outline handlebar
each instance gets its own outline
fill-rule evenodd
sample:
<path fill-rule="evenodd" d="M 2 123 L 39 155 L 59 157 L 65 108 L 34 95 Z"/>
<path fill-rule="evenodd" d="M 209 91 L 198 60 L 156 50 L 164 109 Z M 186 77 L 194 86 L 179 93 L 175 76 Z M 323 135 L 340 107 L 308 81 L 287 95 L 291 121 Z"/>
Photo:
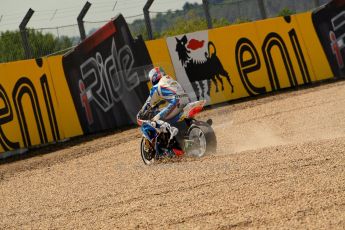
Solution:
<path fill-rule="evenodd" d="M 155 107 L 148 106 L 148 108 L 144 111 L 142 111 L 140 110 L 137 115 L 137 122 L 140 127 L 144 121 L 150 120 L 153 116 L 155 109 Z"/>
<path fill-rule="evenodd" d="M 141 126 L 144 121 L 146 121 L 151 120 L 156 114 L 157 109 L 158 111 L 159 106 L 165 103 L 164 101 L 161 101 L 156 104 L 156 105 L 152 107 L 149 104 L 145 111 L 142 111 L 140 110 L 137 115 L 137 124 Z"/>

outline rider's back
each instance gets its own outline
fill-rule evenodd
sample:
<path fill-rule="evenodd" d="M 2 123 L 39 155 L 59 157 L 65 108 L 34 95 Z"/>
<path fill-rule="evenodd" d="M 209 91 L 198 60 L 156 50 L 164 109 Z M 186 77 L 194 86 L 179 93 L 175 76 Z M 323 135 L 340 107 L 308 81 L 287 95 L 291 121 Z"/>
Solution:
<path fill-rule="evenodd" d="M 166 99 L 171 99 L 171 97 L 175 95 L 180 96 L 184 95 L 186 94 L 183 88 L 177 81 L 166 75 L 162 77 L 158 84 L 158 91 L 161 97 L 165 98 Z"/>

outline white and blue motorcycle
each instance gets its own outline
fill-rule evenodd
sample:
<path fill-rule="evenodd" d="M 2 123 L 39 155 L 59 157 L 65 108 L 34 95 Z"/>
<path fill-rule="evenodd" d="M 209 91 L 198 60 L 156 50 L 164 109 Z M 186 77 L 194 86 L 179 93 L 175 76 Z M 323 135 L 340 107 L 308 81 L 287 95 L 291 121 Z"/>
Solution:
<path fill-rule="evenodd" d="M 181 157 L 185 155 L 189 156 L 200 157 L 204 156 L 207 153 L 216 151 L 217 146 L 217 142 L 214 130 L 211 126 L 213 121 L 210 119 L 205 122 L 194 119 L 195 115 L 201 112 L 207 101 L 204 100 L 198 101 L 187 104 L 181 113 L 176 116 L 170 123 L 179 130 L 177 134 L 172 136 L 169 128 L 164 131 L 163 132 L 160 126 L 161 122 L 152 122 L 151 120 L 159 111 L 158 106 L 150 108 L 143 113 L 140 112 L 137 116 L 137 122 L 141 127 L 141 131 L 143 135 L 141 142 L 140 150 L 142 159 L 147 166 L 162 159 Z"/>

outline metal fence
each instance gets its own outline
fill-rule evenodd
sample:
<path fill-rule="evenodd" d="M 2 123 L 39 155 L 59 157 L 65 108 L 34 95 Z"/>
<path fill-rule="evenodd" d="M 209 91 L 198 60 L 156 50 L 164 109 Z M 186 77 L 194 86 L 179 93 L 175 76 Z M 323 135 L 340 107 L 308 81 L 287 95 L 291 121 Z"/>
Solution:
<path fill-rule="evenodd" d="M 235 23 L 241 21 L 254 20 L 261 19 L 262 17 L 260 13 L 258 2 L 258 0 L 235 0 L 237 1 L 233 1 L 225 3 L 210 3 L 209 6 L 210 14 L 212 19 L 220 19 L 220 15 L 225 15 L 225 18 L 231 23 Z"/>
<path fill-rule="evenodd" d="M 225 3 L 217 3 L 217 0 L 210 1 L 209 5 L 210 13 L 212 18 L 219 18 L 218 14 L 219 15 L 226 15 L 226 19 L 230 21 L 230 23 L 236 23 L 236 21 L 249 21 L 261 19 L 268 17 L 274 17 L 288 12 L 292 13 L 296 13 L 303 12 L 310 10 L 328 2 L 330 0 L 308 0 L 304 1 L 298 0 L 241 0 L 226 1 Z"/>
<path fill-rule="evenodd" d="M 188 20 L 195 20 L 195 23 L 202 23 L 196 28 L 203 29 L 208 29 L 207 19 L 215 27 L 245 21 L 251 21 L 261 19 L 267 17 L 273 17 L 279 15 L 284 10 L 290 12 L 301 12 L 313 9 L 319 5 L 327 3 L 329 0 L 307 0 L 303 1 L 299 0 L 228 0 L 224 1 L 218 0 L 202 0 L 203 4 L 199 4 L 185 3 L 182 10 L 160 12 L 148 11 L 151 28 L 145 23 L 144 13 L 142 14 L 125 17 L 133 36 L 143 35 L 144 39 L 149 39 L 174 35 L 171 33 L 184 33 L 191 32 L 194 28 L 189 28 L 185 22 Z M 80 34 L 80 26 L 75 18 L 75 22 L 70 25 L 42 28 L 25 28 L 22 32 L 24 31 L 27 37 L 27 44 L 30 54 L 26 52 L 21 31 L 12 31 L 0 32 L 0 63 L 57 54 L 65 52 L 77 45 L 82 40 Z M 90 35 L 107 22 L 107 20 L 99 21 L 84 21 L 83 25 L 86 36 Z M 152 38 L 149 36 L 148 29 L 152 30 Z M 154 0 L 146 0 L 150 3 Z M 187 10 L 190 13 L 186 14 Z M 203 19 L 198 21 L 197 19 Z"/>
<path fill-rule="evenodd" d="M 213 28 L 230 24 L 252 21 L 287 14 L 303 12 L 310 10 L 328 2 L 330 0 L 249 0 L 202 0 L 202 5 L 198 4 L 186 3 L 183 10 L 160 12 L 154 12 L 150 11 L 151 27 L 147 29 L 152 31 L 153 36 L 148 38 L 149 39 L 170 35 L 169 30 L 175 27 L 180 27 L 174 31 L 183 33 L 190 32 L 194 29 L 206 29 L 212 27 Z M 200 24 L 192 28 L 188 28 L 189 23 L 185 23 L 183 26 L 179 25 L 187 20 L 193 20 L 198 18 L 199 22 L 195 21 L 194 24 L 198 23 Z M 189 10 L 190 14 L 185 14 L 185 10 Z M 141 26 L 145 26 L 144 21 Z"/>

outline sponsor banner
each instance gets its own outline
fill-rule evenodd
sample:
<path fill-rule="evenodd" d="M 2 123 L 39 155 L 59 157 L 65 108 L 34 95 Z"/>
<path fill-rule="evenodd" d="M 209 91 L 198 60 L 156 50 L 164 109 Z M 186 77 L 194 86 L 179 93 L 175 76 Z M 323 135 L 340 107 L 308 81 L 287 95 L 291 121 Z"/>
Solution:
<path fill-rule="evenodd" d="M 217 49 L 217 56 L 221 64 L 213 71 L 220 76 L 215 83 L 219 85 L 224 85 L 224 91 L 221 86 L 219 91 L 215 90 L 215 86 L 211 89 L 212 103 L 213 104 L 245 97 L 255 94 L 265 93 L 265 89 L 269 87 L 269 83 L 266 77 L 266 73 L 262 63 L 262 56 L 259 55 L 260 49 L 255 48 L 260 46 L 260 41 L 255 24 L 253 23 L 245 23 L 243 24 L 215 29 L 209 31 L 209 38 Z M 221 72 L 222 68 L 228 73 L 232 87 Z"/>
<path fill-rule="evenodd" d="M 210 102 L 210 91 L 211 81 L 210 83 L 212 69 L 209 54 L 209 49 L 211 45 L 208 40 L 208 31 L 202 31 L 183 35 L 167 38 L 167 44 L 176 74 L 176 78 L 188 94 L 191 100 L 195 101 L 202 98 L 206 99 L 209 104 Z"/>
<path fill-rule="evenodd" d="M 41 59 L 21 61 L 4 64 L 0 64 L 0 137 L 0 152 L 10 151 L 21 148 L 28 148 L 32 146 L 40 145 L 66 138 L 64 130 L 63 121 L 60 116 L 62 112 L 72 119 L 76 117 L 75 111 L 68 106 L 65 108 L 60 107 L 56 97 L 55 86 L 52 79 L 50 66 L 53 65 L 55 70 L 62 69 L 61 58 L 58 60 L 43 58 Z M 75 131 L 66 133 L 78 135 L 82 133 Z M 68 98 L 70 96 L 67 92 L 64 97 Z M 63 73 L 61 70 L 59 77 L 63 77 Z M 78 121 L 74 120 L 77 124 L 73 127 L 77 127 Z"/>
<path fill-rule="evenodd" d="M 257 47 L 262 63 L 262 67 L 267 73 L 263 76 L 270 82 L 270 87 L 265 87 L 265 91 L 267 92 L 279 90 L 283 88 L 294 88 L 300 85 L 309 84 L 316 79 L 311 62 L 310 63 L 308 52 L 302 34 L 301 35 L 297 19 L 300 15 L 295 15 L 293 16 L 281 17 L 255 22 L 260 43 L 254 45 Z M 318 57 L 324 56 L 321 48 L 319 51 Z M 327 60 L 324 64 L 327 66 Z"/>
<path fill-rule="evenodd" d="M 322 44 L 324 50 L 327 56 L 333 72 L 335 77 L 345 77 L 345 2 L 340 0 L 334 0 L 328 4 L 321 7 L 314 11 L 312 15 L 313 22 L 319 38 Z"/>
<path fill-rule="evenodd" d="M 48 58 L 49 69 L 51 74 L 52 82 L 55 89 L 55 93 L 57 100 L 57 109 L 56 113 L 58 114 L 59 122 L 60 126 L 63 127 L 61 131 L 64 135 L 63 134 L 64 138 L 68 138 L 83 135 L 83 133 L 76 110 L 67 82 L 65 77 L 62 62 L 63 55 L 55 56 Z"/>
<path fill-rule="evenodd" d="M 214 29 L 181 35 L 167 38 L 167 43 L 170 55 L 175 71 L 177 80 L 182 84 L 192 100 L 206 99 L 210 105 L 244 97 L 257 95 L 286 88 L 293 88 L 319 80 L 327 79 L 333 76 L 324 52 L 313 28 L 311 18 L 311 12 L 292 16 L 275 18 Z"/>
<path fill-rule="evenodd" d="M 120 15 L 93 34 L 72 51 L 64 56 L 63 61 L 65 74 L 82 127 L 85 134 L 97 132 L 136 123 L 136 115 L 149 93 L 147 85 L 146 74 L 148 69 L 152 68 L 151 60 L 144 42 L 141 38 L 134 40 L 129 31 L 127 24 L 122 16 Z"/>
<path fill-rule="evenodd" d="M 293 16 L 293 18 L 297 21 L 298 27 L 297 26 L 298 35 L 306 48 L 307 52 L 303 51 L 305 55 L 304 57 L 309 66 L 312 66 L 313 76 L 311 76 L 311 81 L 319 81 L 328 79 L 334 77 L 326 55 L 323 49 L 317 34 L 314 27 L 312 20 L 311 12 L 304 13 Z"/>

